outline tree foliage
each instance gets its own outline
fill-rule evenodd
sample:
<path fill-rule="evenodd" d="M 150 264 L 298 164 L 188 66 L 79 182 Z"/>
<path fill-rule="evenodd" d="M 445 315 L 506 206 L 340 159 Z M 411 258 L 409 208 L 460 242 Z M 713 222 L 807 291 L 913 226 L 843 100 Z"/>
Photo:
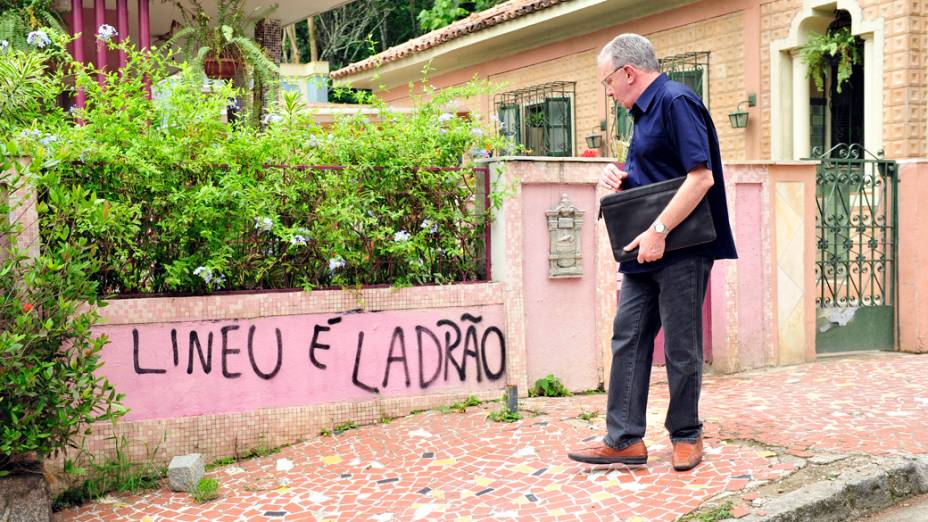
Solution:
<path fill-rule="evenodd" d="M 321 60 L 329 62 L 331 69 L 335 70 L 447 25 L 475 11 L 483 10 L 498 4 L 501 0 L 480 0 L 468 3 L 455 0 L 408 0 L 404 2 L 385 0 L 358 0 L 315 17 L 317 40 Z M 297 25 L 297 35 L 301 62 L 308 62 L 310 58 L 307 23 Z M 370 40 L 375 42 L 374 46 L 367 45 Z"/>

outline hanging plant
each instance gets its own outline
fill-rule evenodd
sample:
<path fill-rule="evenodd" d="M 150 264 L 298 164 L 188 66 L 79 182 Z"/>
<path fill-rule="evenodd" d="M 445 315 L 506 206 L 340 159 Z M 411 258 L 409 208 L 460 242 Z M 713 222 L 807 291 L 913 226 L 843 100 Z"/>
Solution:
<path fill-rule="evenodd" d="M 849 80 L 853 70 L 853 66 L 860 62 L 856 36 L 852 35 L 848 26 L 837 31 L 815 36 L 810 39 L 800 49 L 800 58 L 808 67 L 808 74 L 813 80 L 817 88 L 823 90 L 825 79 L 834 65 L 837 65 L 836 84 L 837 93 L 842 93 L 842 86 Z"/>

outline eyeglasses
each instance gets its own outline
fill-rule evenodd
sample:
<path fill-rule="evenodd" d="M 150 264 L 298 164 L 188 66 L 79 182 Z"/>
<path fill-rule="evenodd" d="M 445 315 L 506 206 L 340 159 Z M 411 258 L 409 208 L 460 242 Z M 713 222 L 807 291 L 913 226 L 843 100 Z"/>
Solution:
<path fill-rule="evenodd" d="M 624 64 L 616 68 L 604 78 L 601 82 L 604 88 L 607 88 L 610 77 L 620 70 L 624 68 L 627 64 Z"/>

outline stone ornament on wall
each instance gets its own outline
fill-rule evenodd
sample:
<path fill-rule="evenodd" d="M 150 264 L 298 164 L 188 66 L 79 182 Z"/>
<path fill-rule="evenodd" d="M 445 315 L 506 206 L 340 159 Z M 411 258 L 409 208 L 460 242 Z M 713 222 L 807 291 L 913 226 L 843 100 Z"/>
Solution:
<path fill-rule="evenodd" d="M 573 205 L 565 192 L 556 207 L 545 212 L 547 220 L 549 235 L 549 278 L 581 277 L 583 273 L 582 267 L 581 232 L 584 212 Z"/>

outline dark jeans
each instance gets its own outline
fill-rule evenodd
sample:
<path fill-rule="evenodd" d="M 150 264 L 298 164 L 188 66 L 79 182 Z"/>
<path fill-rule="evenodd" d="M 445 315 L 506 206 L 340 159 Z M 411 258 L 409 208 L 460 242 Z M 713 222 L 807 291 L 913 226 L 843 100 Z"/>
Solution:
<path fill-rule="evenodd" d="M 646 410 L 655 338 L 662 324 L 664 329 L 666 367 L 669 381 L 670 399 L 665 425 L 673 441 L 694 440 L 700 436 L 702 428 L 698 410 L 703 364 L 702 306 L 713 261 L 706 257 L 693 257 L 683 259 L 657 271 L 624 275 L 612 341 L 613 357 L 608 395 L 606 444 L 617 449 L 623 448 L 643 438 L 646 427 Z"/>

